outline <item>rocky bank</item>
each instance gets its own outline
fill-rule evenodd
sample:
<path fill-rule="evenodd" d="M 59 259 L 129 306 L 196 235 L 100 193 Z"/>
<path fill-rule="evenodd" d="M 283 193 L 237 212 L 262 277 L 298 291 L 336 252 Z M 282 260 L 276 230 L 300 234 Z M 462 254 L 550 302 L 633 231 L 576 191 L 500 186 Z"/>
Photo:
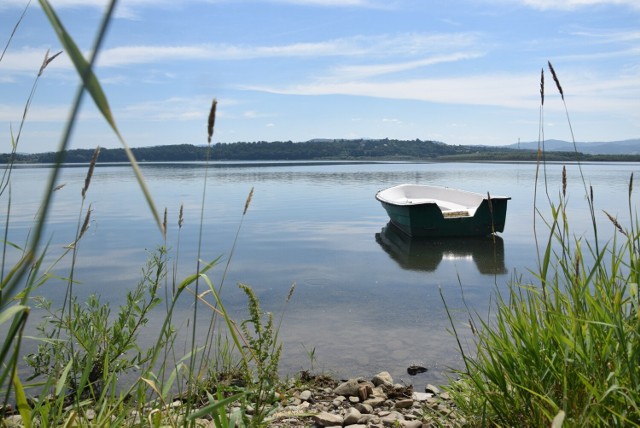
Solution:
<path fill-rule="evenodd" d="M 322 375 L 312 375 L 307 372 L 302 372 L 300 377 L 290 380 L 286 388 L 279 395 L 268 422 L 269 426 L 276 428 L 295 427 L 309 427 L 313 428 L 328 427 L 370 428 L 401 427 L 413 428 L 434 426 L 443 427 L 462 426 L 465 421 L 457 412 L 447 393 L 432 385 L 427 385 L 424 391 L 414 391 L 412 386 L 395 383 L 389 372 L 382 372 L 370 379 L 356 378 L 341 381 Z M 167 405 L 167 411 L 151 411 L 149 417 L 155 412 L 159 415 L 158 426 L 182 426 L 185 420 L 181 401 L 177 400 Z M 93 426 L 95 412 L 90 408 L 74 417 L 71 426 Z M 16 427 L 23 425 L 20 415 L 15 413 L 0 422 L 0 426 Z M 132 412 L 124 426 L 145 426 L 147 421 L 136 412 Z M 215 428 L 214 422 L 208 418 L 204 417 L 194 421 L 197 427 Z M 36 426 L 40 426 L 40 421 L 34 421 Z M 249 408 L 246 413 L 251 414 L 253 410 Z M 238 410 L 231 405 L 231 411 Z"/>

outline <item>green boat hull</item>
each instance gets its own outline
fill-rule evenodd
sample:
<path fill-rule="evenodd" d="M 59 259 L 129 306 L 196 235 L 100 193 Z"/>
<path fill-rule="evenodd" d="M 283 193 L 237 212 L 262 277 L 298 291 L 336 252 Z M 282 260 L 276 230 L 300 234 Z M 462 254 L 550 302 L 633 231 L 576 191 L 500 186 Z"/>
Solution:
<path fill-rule="evenodd" d="M 492 198 L 485 198 L 478 207 L 473 216 L 445 217 L 436 203 L 429 203 L 409 205 L 397 205 L 386 202 L 380 201 L 393 224 L 405 233 L 412 237 L 442 237 L 483 236 L 503 231 L 505 225 L 508 197 Z"/>

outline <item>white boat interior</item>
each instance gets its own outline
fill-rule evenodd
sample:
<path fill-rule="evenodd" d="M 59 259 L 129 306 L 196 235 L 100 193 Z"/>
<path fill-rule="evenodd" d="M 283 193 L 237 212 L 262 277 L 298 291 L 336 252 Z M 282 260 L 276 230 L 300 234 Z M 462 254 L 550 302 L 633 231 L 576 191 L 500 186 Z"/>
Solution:
<path fill-rule="evenodd" d="M 435 186 L 406 184 L 402 184 L 381 191 L 375 196 L 381 201 L 396 205 L 414 205 L 431 203 L 435 203 L 441 210 L 445 217 L 456 217 L 473 216 L 485 196 L 481 194 L 443 187 Z"/>

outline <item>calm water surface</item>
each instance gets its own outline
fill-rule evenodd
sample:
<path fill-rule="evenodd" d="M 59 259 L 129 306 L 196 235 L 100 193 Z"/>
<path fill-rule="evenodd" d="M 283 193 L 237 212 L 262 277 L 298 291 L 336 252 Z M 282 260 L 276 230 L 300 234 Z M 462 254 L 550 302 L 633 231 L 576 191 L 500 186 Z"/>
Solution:
<path fill-rule="evenodd" d="M 380 164 L 318 163 L 216 164 L 208 170 L 201 259 L 208 261 L 222 256 L 221 263 L 209 273 L 216 287 L 223 283 L 222 295 L 226 306 L 237 320 L 246 317 L 246 300 L 235 285 L 240 282 L 253 286 L 264 308 L 283 318 L 279 336 L 285 345 L 281 365 L 284 375 L 311 368 L 307 350 L 315 349 L 315 368 L 341 376 L 367 376 L 386 369 L 397 379 L 419 386 L 445 380 L 447 368 L 462 366 L 440 293 L 448 304 L 466 346 L 472 344 L 464 305 L 485 315 L 496 289 L 502 289 L 515 274 L 529 276 L 528 269 L 537 266 L 533 230 L 536 165 L 528 163 L 384 163 Z M 149 251 L 164 243 L 128 166 L 114 165 L 97 167 L 84 205 L 92 208 L 91 227 L 80 243 L 75 277 L 80 283 L 75 288 L 80 299 L 97 292 L 104 301 L 121 304 L 126 291 L 137 283 Z M 434 184 L 510 197 L 505 230 L 495 244 L 487 240 L 412 240 L 387 227 L 388 217 L 373 195 L 380 189 L 402 183 Z M 142 170 L 159 209 L 167 208 L 169 225 L 166 243 L 179 279 L 194 273 L 205 170 L 201 164 L 145 164 Z M 639 163 L 581 165 L 588 185 L 592 185 L 601 235 L 608 239 L 614 232 L 601 210 L 605 210 L 628 225 L 628 181 L 632 172 L 639 173 Z M 50 263 L 72 239 L 77 225 L 86 167 L 64 168 L 60 182 L 67 184 L 56 193 L 46 236 L 51 238 Z M 24 244 L 51 169 L 40 167 L 22 167 L 14 170 L 9 241 Z M 591 236 L 585 193 L 577 165 L 567 165 L 570 222 L 575 234 Z M 561 189 L 561 164 L 550 164 L 541 172 L 537 189 L 538 207 L 546 217 L 550 211 L 545 192 L 556 202 Z M 53 278 L 40 289 L 41 294 L 59 303 L 67 283 Z M 185 320 L 191 316 L 193 298 L 188 295 L 180 305 L 178 319 Z M 427 365 L 429 372 L 411 378 L 405 370 L 411 364 Z M 237 231 L 240 235 L 227 272 L 223 274 Z M 241 215 L 251 187 L 255 191 L 246 216 Z M 178 211 L 184 204 L 184 225 L 178 229 Z M 297 285 L 291 301 L 284 303 L 292 283 Z M 161 320 L 161 312 L 151 318 L 152 329 Z M 69 272 L 64 263 L 56 271 L 63 277 Z M 547 232 L 542 222 L 538 221 L 539 236 Z M 6 215 L 6 195 L 3 196 L 3 223 Z M 30 329 L 37 321 L 37 313 L 32 314 Z"/>

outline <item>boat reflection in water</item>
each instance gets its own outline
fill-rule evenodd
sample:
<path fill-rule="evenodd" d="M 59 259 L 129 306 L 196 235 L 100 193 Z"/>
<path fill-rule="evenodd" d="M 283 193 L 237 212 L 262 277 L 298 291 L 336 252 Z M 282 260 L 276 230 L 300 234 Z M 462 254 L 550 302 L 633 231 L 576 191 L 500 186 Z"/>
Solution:
<path fill-rule="evenodd" d="M 507 272 L 504 261 L 504 245 L 502 237 L 496 236 L 431 238 L 417 238 L 409 236 L 396 227 L 393 223 L 389 222 L 375 237 L 378 243 L 388 254 L 395 261 L 405 270 L 424 271 L 431 272 L 435 271 L 442 260 L 472 260 L 480 273 L 489 275 L 502 274 Z"/>

